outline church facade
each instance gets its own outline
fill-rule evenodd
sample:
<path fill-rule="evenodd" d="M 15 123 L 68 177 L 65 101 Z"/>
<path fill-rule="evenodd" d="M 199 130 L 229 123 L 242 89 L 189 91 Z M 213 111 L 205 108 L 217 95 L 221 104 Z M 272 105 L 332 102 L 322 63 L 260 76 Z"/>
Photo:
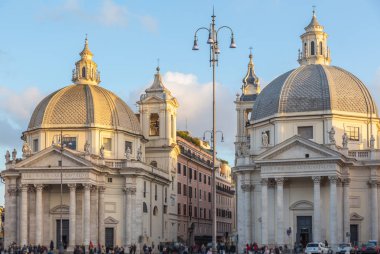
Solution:
<path fill-rule="evenodd" d="M 242 94 L 237 96 L 235 103 L 237 112 L 237 132 L 235 146 L 236 152 L 234 172 L 237 186 L 237 208 L 238 248 L 241 253 L 246 244 L 255 242 L 261 245 L 285 245 L 292 246 L 296 243 L 305 246 L 308 242 L 327 240 L 330 246 L 335 249 L 339 243 L 350 242 L 357 244 L 371 240 L 379 240 L 379 201 L 378 186 L 380 178 L 379 121 L 377 108 L 371 94 L 363 83 L 351 73 L 341 68 L 330 65 L 331 59 L 330 50 L 327 44 L 327 36 L 313 11 L 312 20 L 301 36 L 302 48 L 299 52 L 298 60 L 300 67 L 285 73 L 273 80 L 261 92 L 259 80 L 254 71 L 254 66 L 251 54 L 247 74 L 243 81 Z"/>
<path fill-rule="evenodd" d="M 135 114 L 118 96 L 100 86 L 100 76 L 86 37 L 86 42 L 72 75 L 73 84 L 60 89 L 44 98 L 36 107 L 30 120 L 28 128 L 23 134 L 24 145 L 21 159 L 16 150 L 6 153 L 6 169 L 0 173 L 5 182 L 5 204 L 7 211 L 4 228 L 5 236 L 4 247 L 14 243 L 21 245 L 31 244 L 48 246 L 52 239 L 55 245 L 61 240 L 61 231 L 64 245 L 71 251 L 75 245 L 98 244 L 112 246 L 128 246 L 135 243 L 139 249 L 143 243 L 156 245 L 160 242 L 177 241 L 176 199 L 177 187 L 175 183 L 177 160 L 179 150 L 176 144 L 176 118 L 178 102 L 164 86 L 158 68 L 152 85 L 146 89 L 138 102 L 139 114 Z"/>

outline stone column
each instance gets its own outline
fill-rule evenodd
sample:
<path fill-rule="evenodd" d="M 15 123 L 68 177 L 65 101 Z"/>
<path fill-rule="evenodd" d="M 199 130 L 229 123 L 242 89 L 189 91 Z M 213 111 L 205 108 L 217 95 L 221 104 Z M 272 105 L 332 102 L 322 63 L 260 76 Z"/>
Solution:
<path fill-rule="evenodd" d="M 267 178 L 263 178 L 261 181 L 261 230 L 262 236 L 261 241 L 262 239 L 262 245 L 267 245 L 268 243 L 268 180 Z"/>
<path fill-rule="evenodd" d="M 28 244 L 28 185 L 26 184 L 22 184 L 20 185 L 21 193 L 21 206 L 20 225 L 20 245 L 23 246 Z"/>
<path fill-rule="evenodd" d="M 283 188 L 284 178 L 277 178 L 275 179 L 277 186 L 277 196 L 276 194 L 277 200 L 277 209 L 276 213 L 277 217 L 277 237 L 276 241 L 277 245 L 284 245 L 284 223 L 283 216 L 284 218 L 283 212 L 284 214 L 283 203 L 284 203 L 283 198 Z"/>
<path fill-rule="evenodd" d="M 17 241 L 17 215 L 16 211 L 17 197 L 17 187 L 13 185 L 12 187 L 11 184 L 8 188 L 8 203 L 6 203 L 7 207 L 7 211 L 10 213 L 6 215 L 4 232 L 5 236 L 5 247 L 9 246 L 12 243 Z"/>
<path fill-rule="evenodd" d="M 250 226 L 251 224 L 250 230 L 251 242 L 256 242 L 257 240 L 255 238 L 255 219 L 254 214 L 255 216 L 254 207 L 255 207 L 254 204 L 255 204 L 254 193 L 255 185 L 251 184 L 250 187 L 250 199 L 251 205 L 250 222 Z"/>
<path fill-rule="evenodd" d="M 330 219 L 329 217 L 330 225 L 330 241 L 332 248 L 335 248 L 337 243 L 337 183 L 338 179 L 337 176 L 331 176 L 329 177 L 330 183 Z"/>
<path fill-rule="evenodd" d="M 313 221 L 313 241 L 316 242 L 320 242 L 321 240 L 321 209 L 320 190 L 320 185 L 321 177 L 319 176 L 313 176 L 312 179 L 314 183 L 314 193 L 313 198 L 314 202 Z"/>
<path fill-rule="evenodd" d="M 251 223 L 252 225 L 251 216 L 251 204 L 250 197 L 251 185 L 249 184 L 243 184 L 241 187 L 243 191 L 244 195 L 245 206 L 245 228 L 244 232 L 245 232 L 246 243 L 243 244 L 248 244 L 252 242 L 251 233 Z"/>
<path fill-rule="evenodd" d="M 35 185 L 36 191 L 36 230 L 35 234 L 36 238 L 36 245 L 42 245 L 42 235 L 43 229 L 42 224 L 43 212 L 42 193 L 43 189 L 43 185 L 41 184 L 37 184 Z"/>
<path fill-rule="evenodd" d="M 378 210 L 379 212 L 378 205 L 378 200 L 377 185 L 377 181 L 375 180 L 371 180 L 369 181 L 371 196 L 370 194 L 371 198 L 371 223 L 371 239 L 377 240 L 378 238 Z"/>
<path fill-rule="evenodd" d="M 343 181 L 343 238 L 346 240 L 343 242 L 349 243 L 350 241 L 350 237 L 348 237 L 347 238 L 346 233 L 350 232 L 350 213 L 349 194 L 349 186 L 350 180 L 349 178 L 345 178 Z"/>
<path fill-rule="evenodd" d="M 68 184 L 68 186 L 70 190 L 70 198 L 69 217 L 69 248 L 70 250 L 74 250 L 76 243 L 76 184 L 74 183 L 72 184 Z"/>
<path fill-rule="evenodd" d="M 105 188 L 104 186 L 100 186 L 99 189 L 99 201 L 98 210 L 99 208 L 98 216 L 99 214 L 98 221 L 99 229 L 98 233 L 99 237 L 98 242 L 99 243 L 102 245 L 106 244 L 105 243 L 105 230 L 104 221 L 105 217 L 104 210 L 104 198 Z"/>
<path fill-rule="evenodd" d="M 86 246 L 88 246 L 90 241 L 90 206 L 91 202 L 90 197 L 91 184 L 83 184 L 84 186 L 84 229 L 84 239 L 83 244 Z"/>

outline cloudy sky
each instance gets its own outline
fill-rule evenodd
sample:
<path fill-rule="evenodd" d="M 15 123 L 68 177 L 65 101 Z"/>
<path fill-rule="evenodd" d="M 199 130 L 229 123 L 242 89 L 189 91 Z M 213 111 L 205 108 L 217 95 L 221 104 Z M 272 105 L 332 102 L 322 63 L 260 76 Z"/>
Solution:
<path fill-rule="evenodd" d="M 102 86 L 114 92 L 127 102 L 134 111 L 141 92 L 152 82 L 158 57 L 165 84 L 179 100 L 178 128 L 189 130 L 194 136 L 202 136 L 204 131 L 211 129 L 211 69 L 208 62 L 207 33 L 199 34 L 200 51 L 194 53 L 191 49 L 195 30 L 202 25 L 208 27 L 213 4 L 218 26 L 228 25 L 234 30 L 238 49 L 228 49 L 229 35 L 227 31 L 220 33 L 221 54 L 217 74 L 217 128 L 223 131 L 226 141 L 218 147 L 219 156 L 233 162 L 233 143 L 235 132 L 235 114 L 233 101 L 241 86 L 241 81 L 246 71 L 248 61 L 249 47 L 253 47 L 256 74 L 260 77 L 263 87 L 280 74 L 297 67 L 297 51 L 301 44 L 299 37 L 311 18 L 312 5 L 316 5 L 317 17 L 328 33 L 333 65 L 341 66 L 359 77 L 369 88 L 378 103 L 380 103 L 379 91 L 380 85 L 380 0 L 355 0 L 263 0 L 230 1 L 224 0 L 160 1 L 154 0 L 134 1 L 101 0 L 23 1 L 1 0 L 0 5 L 0 152 L 0 165 L 3 165 L 5 150 L 21 147 L 20 134 L 25 129 L 35 106 L 44 96 L 70 83 L 71 73 L 83 47 L 84 37 L 88 33 L 89 42 L 102 77 Z"/>

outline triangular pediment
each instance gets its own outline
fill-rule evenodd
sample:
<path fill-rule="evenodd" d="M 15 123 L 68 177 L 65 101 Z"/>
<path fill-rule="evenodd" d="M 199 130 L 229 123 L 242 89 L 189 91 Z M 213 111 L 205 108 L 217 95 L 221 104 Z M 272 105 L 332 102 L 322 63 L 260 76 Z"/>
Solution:
<path fill-rule="evenodd" d="M 255 162 L 270 160 L 289 160 L 310 159 L 337 158 L 341 158 L 342 154 L 327 147 L 310 140 L 301 137 L 297 135 L 267 150 L 255 158 Z"/>
<path fill-rule="evenodd" d="M 104 220 L 104 224 L 117 224 L 120 222 L 114 218 L 110 216 L 108 217 Z"/>
<path fill-rule="evenodd" d="M 16 164 L 16 169 L 40 168 L 53 168 L 59 166 L 59 161 L 63 160 L 63 167 L 87 167 L 92 166 L 91 162 L 83 158 L 74 152 L 72 152 L 68 149 L 66 149 L 61 153 L 60 149 L 52 146 L 41 151 L 27 158 Z"/>
<path fill-rule="evenodd" d="M 358 214 L 354 212 L 350 214 L 350 220 L 353 221 L 360 221 L 364 220 L 364 217 L 363 217 Z"/>

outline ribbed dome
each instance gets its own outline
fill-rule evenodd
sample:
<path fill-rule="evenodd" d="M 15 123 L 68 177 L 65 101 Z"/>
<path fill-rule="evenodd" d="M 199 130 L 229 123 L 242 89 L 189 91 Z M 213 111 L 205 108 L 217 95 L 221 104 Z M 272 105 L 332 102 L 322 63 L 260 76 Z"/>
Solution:
<path fill-rule="evenodd" d="M 310 112 L 312 115 L 316 111 L 321 111 L 324 113 L 330 113 L 333 111 L 364 114 L 368 116 L 377 117 L 377 110 L 376 105 L 365 85 L 359 79 L 349 72 L 341 68 L 333 66 L 314 64 L 309 64 L 290 71 L 278 77 L 264 88 L 257 98 L 253 108 L 253 121 L 257 122 L 269 117 L 281 116 L 287 113 L 301 113 Z"/>
<path fill-rule="evenodd" d="M 138 120 L 132 110 L 128 107 L 126 103 L 113 93 L 97 85 L 79 84 L 75 84 L 63 88 L 49 95 L 40 102 L 33 113 L 28 127 L 28 131 L 39 128 L 63 128 L 94 127 L 109 128 L 127 131 L 136 134 L 140 134 L 141 132 Z"/>

